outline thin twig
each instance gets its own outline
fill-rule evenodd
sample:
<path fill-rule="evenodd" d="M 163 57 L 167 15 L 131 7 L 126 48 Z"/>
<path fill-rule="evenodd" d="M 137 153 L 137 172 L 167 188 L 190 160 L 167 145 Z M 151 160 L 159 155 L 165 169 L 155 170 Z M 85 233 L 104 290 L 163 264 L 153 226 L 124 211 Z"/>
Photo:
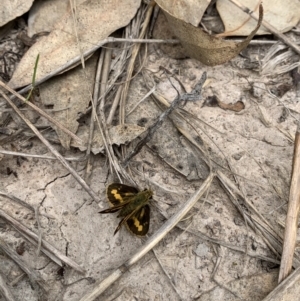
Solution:
<path fill-rule="evenodd" d="M 297 293 L 297 297 L 293 292 L 298 290 L 298 289 L 300 281 L 300 267 L 299 267 L 279 284 L 271 293 L 269 293 L 267 297 L 266 297 L 261 301 L 270 301 L 295 300 L 299 300 L 299 296 Z"/>
<path fill-rule="evenodd" d="M 42 242 L 41 251 L 47 255 L 48 255 L 50 251 L 59 260 L 54 260 L 57 264 L 61 265 L 60 261 L 62 261 L 74 269 L 82 273 L 85 273 L 85 270 L 81 267 L 75 262 L 71 259 L 64 255 L 55 248 L 49 243 L 43 239 L 42 238 Z M 30 242 L 37 244 L 38 240 L 38 235 L 37 235 L 29 229 L 22 224 L 0 209 L 0 216 L 10 223 L 12 226 L 26 238 L 30 237 Z M 52 259 L 51 255 L 50 258 Z"/>
<path fill-rule="evenodd" d="M 100 202 L 100 198 L 98 196 L 86 183 L 79 175 L 68 163 L 54 147 L 45 139 L 31 122 L 25 117 L 11 100 L 6 96 L 4 92 L 0 90 L 0 93 L 4 99 L 8 102 L 10 106 L 14 109 L 17 114 L 28 126 L 35 134 L 45 145 L 61 163 L 73 176 L 77 182 L 81 185 L 94 200 L 98 203 Z"/>
<path fill-rule="evenodd" d="M 0 86 L 1 86 L 23 102 L 42 116 L 46 118 L 46 119 L 57 127 L 65 133 L 71 137 L 76 141 L 81 144 L 84 142 L 72 132 L 66 128 L 61 124 L 53 118 L 47 114 L 42 110 L 29 101 L 28 101 L 18 93 L 16 92 L 7 85 L 1 81 L 0 82 Z M 10 98 L 13 99 L 13 97 Z"/>
<path fill-rule="evenodd" d="M 273 34 L 280 40 L 289 46 L 298 54 L 300 54 L 300 48 L 287 37 L 279 31 L 269 23 L 268 22 L 263 20 L 261 24 Z M 259 18 L 256 13 L 255 15 L 250 9 L 239 2 L 240 1 L 234 0 L 229 0 L 231 3 L 235 5 L 239 8 L 244 12 L 250 15 L 250 17 L 256 20 L 256 22 Z"/>
<path fill-rule="evenodd" d="M 165 119 L 177 108 L 181 101 L 193 101 L 199 99 L 202 87 L 206 79 L 206 72 L 204 72 L 200 80 L 192 91 L 191 93 L 187 93 L 180 95 L 178 95 L 168 108 L 163 112 L 151 126 L 149 126 L 143 139 L 139 141 L 135 147 L 127 156 L 123 161 L 123 165 L 126 166 L 129 162 L 142 148 L 146 143 L 150 141 L 153 136 L 155 132 L 162 124 Z"/>
<path fill-rule="evenodd" d="M 50 290 L 46 282 L 44 281 L 39 272 L 29 267 L 28 266 L 20 256 L 7 245 L 4 241 L 0 239 L 0 249 L 15 262 L 28 276 L 33 285 L 36 287 L 36 283 L 40 285 L 45 291 L 46 291 Z"/>
<path fill-rule="evenodd" d="M 129 86 L 133 71 L 136 58 L 140 49 L 141 44 L 135 44 L 133 47 L 131 56 L 128 65 L 126 79 L 122 92 L 121 98 L 120 101 L 120 124 L 124 124 L 125 122 L 125 107 Z M 145 19 L 144 18 L 143 26 L 139 35 L 139 39 L 144 38 L 147 29 L 150 21 L 154 6 L 153 2 L 148 7 Z"/>
<path fill-rule="evenodd" d="M 168 221 L 155 232 L 142 247 L 140 247 L 134 255 L 122 265 L 103 280 L 98 286 L 93 289 L 93 291 L 88 293 L 79 300 L 82 301 L 91 301 L 98 297 L 103 292 L 113 283 L 118 279 L 134 264 L 146 254 L 166 236 L 189 211 L 197 202 L 205 192 L 210 186 L 214 178 L 214 174 L 210 172 L 210 174 L 195 194 L 179 208 L 177 213 L 171 217 Z"/>
<path fill-rule="evenodd" d="M 0 154 L 8 155 L 13 156 L 18 156 L 25 157 L 42 159 L 51 160 L 58 160 L 56 157 L 52 156 L 40 155 L 30 154 L 19 152 L 9 151 L 2 149 L 0 149 Z M 85 161 L 86 159 L 86 157 L 77 158 L 75 157 L 65 157 L 63 158 L 67 161 L 76 161 L 80 162 L 81 161 Z"/>
<path fill-rule="evenodd" d="M 6 280 L 0 271 L 0 295 L 4 297 L 5 300 L 10 301 L 15 301 L 15 299 L 10 289 L 6 283 Z"/>

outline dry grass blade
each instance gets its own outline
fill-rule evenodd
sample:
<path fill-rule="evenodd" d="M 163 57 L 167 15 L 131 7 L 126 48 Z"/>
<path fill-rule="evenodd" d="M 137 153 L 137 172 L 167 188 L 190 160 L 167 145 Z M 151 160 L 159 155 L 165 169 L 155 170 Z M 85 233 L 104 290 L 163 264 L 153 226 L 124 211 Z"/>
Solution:
<path fill-rule="evenodd" d="M 43 279 L 38 271 L 36 271 L 27 266 L 27 264 L 20 257 L 17 253 L 9 248 L 3 240 L 0 240 L 0 249 L 8 256 L 14 261 L 15 261 L 18 266 L 27 274 L 34 287 L 38 286 L 35 284 L 39 284 L 44 290 L 48 291 L 47 284 Z"/>
<path fill-rule="evenodd" d="M 6 283 L 6 281 L 1 273 L 0 274 L 0 294 L 6 299 L 4 300 L 11 301 L 15 301 L 15 299 Z"/>
<path fill-rule="evenodd" d="M 39 108 L 33 104 L 29 101 L 28 101 L 23 97 L 8 86 L 1 81 L 0 82 L 0 86 L 7 90 L 15 96 L 42 116 L 44 117 L 50 122 L 56 126 L 64 132 L 69 135 L 75 140 L 79 143 L 83 143 L 83 141 L 73 133 L 58 122 Z"/>
<path fill-rule="evenodd" d="M 132 54 L 130 60 L 128 64 L 126 80 L 122 93 L 120 103 L 120 123 L 123 124 L 125 123 L 125 107 L 130 81 L 134 68 L 134 64 L 137 56 L 140 49 L 141 44 L 135 44 L 132 50 Z M 149 5 L 143 25 L 139 38 L 143 38 L 145 36 L 151 17 L 155 3 L 154 2 L 154 1 L 149 4 Z"/>
<path fill-rule="evenodd" d="M 199 199 L 207 190 L 210 186 L 214 178 L 214 174 L 210 172 L 210 174 L 193 196 L 179 208 L 178 212 L 174 215 L 160 228 L 153 234 L 143 246 L 139 248 L 135 254 L 121 266 L 102 281 L 93 291 L 88 293 L 79 300 L 81 301 L 92 301 L 100 295 L 112 284 L 119 278 L 134 264 L 146 254 L 166 236 L 181 220 L 189 211 L 196 203 Z"/>
<path fill-rule="evenodd" d="M 47 255 L 50 253 L 56 257 L 56 258 L 55 262 L 59 264 L 60 260 L 61 261 L 65 263 L 69 266 L 82 273 L 85 273 L 85 270 L 81 267 L 75 262 L 66 256 L 61 253 L 56 249 L 49 243 L 44 240 L 42 240 L 41 251 L 45 253 Z M 7 214 L 2 210 L 0 208 L 0 216 L 10 223 L 12 226 L 26 238 L 29 238 L 29 241 L 33 243 L 33 244 L 37 244 L 39 238 L 38 235 L 29 230 L 29 229 L 19 222 Z M 50 256 L 51 260 L 54 256 Z"/>
<path fill-rule="evenodd" d="M 73 176 L 76 180 L 87 192 L 98 204 L 100 201 L 100 199 L 96 194 L 79 175 L 68 163 L 58 151 L 45 139 L 37 129 L 21 112 L 9 98 L 3 93 L 5 92 L 0 91 L 0 93 L 2 96 L 9 104 L 15 111 L 18 115 L 27 125 L 52 153 L 62 164 Z"/>
<path fill-rule="evenodd" d="M 279 283 L 289 275 L 292 269 L 293 261 L 293 257 L 295 248 L 297 233 L 299 212 L 300 206 L 300 159 L 300 127 L 298 123 L 294 146 L 294 153 L 292 171 L 292 175 L 290 191 L 289 197 L 288 210 L 286 218 L 286 221 L 284 237 L 283 250 L 280 269 L 279 277 L 278 281 Z"/>
<path fill-rule="evenodd" d="M 298 289 L 300 281 L 300 267 L 299 267 L 291 274 L 280 283 L 267 297 L 262 300 L 263 301 L 273 301 L 292 300 L 299 300 L 299 289 Z"/>

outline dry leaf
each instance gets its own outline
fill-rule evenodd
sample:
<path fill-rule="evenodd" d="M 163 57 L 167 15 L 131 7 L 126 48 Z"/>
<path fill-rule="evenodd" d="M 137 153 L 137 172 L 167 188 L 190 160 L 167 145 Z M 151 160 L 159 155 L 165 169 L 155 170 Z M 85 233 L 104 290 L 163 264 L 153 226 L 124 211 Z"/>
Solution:
<path fill-rule="evenodd" d="M 176 0 L 178 1 L 170 0 L 156 0 L 156 2 L 164 11 L 173 16 L 177 18 L 193 25 L 196 27 L 198 26 L 201 20 L 204 13 L 211 1 L 212 0 L 201 0 L 203 1 L 195 0 Z"/>
<path fill-rule="evenodd" d="M 135 139 L 145 131 L 145 128 L 134 124 L 125 124 L 121 125 L 113 126 L 108 130 L 111 141 L 111 143 L 117 145 L 126 144 Z M 94 154 L 97 154 L 104 151 L 104 146 L 102 138 L 97 125 L 96 124 L 95 129 L 94 136 L 91 149 Z M 77 132 L 77 136 L 81 138 L 85 142 L 84 146 L 76 144 L 78 143 L 72 140 L 71 145 L 74 147 L 78 147 L 81 151 L 85 151 L 87 149 L 87 145 L 89 129 L 87 126 L 81 126 Z"/>
<path fill-rule="evenodd" d="M 70 0 L 52 0 L 50 1 L 35 1 L 32 6 L 29 12 L 28 21 L 28 27 L 27 36 L 31 37 L 36 34 L 42 32 L 51 32 L 63 16 L 68 11 L 70 4 Z M 76 0 L 77 5 L 84 1 L 82 0 L 80 1 Z"/>
<path fill-rule="evenodd" d="M 40 95 L 43 104 L 53 109 L 53 112 L 47 113 L 75 134 L 79 125 L 77 121 L 79 113 L 84 112 L 88 106 L 90 99 L 90 91 L 92 91 L 97 61 L 97 57 L 94 56 L 87 61 L 85 70 L 80 66 L 62 75 L 50 79 L 39 87 Z M 69 150 L 70 146 L 71 137 L 59 129 L 53 126 L 58 136 L 63 147 Z"/>
<path fill-rule="evenodd" d="M 33 0 L 1 0 L 1 6 L 0 23 L 0 27 L 1 27 L 11 21 L 27 12 L 30 8 L 32 6 Z"/>
<path fill-rule="evenodd" d="M 262 20 L 263 14 L 263 10 L 261 5 L 260 7 L 260 17 L 258 23 L 256 27 L 252 32 L 243 42 L 237 43 L 230 41 L 226 41 L 208 34 L 201 30 L 201 29 L 194 26 L 181 20 L 176 17 L 171 15 L 165 11 L 164 12 L 168 20 L 170 27 L 181 42 L 186 51 L 189 56 L 198 60 L 207 65 L 213 66 L 224 63 L 235 57 L 238 53 L 248 45 L 251 40 L 258 30 Z"/>
<path fill-rule="evenodd" d="M 264 21 L 266 21 L 281 32 L 286 32 L 296 26 L 300 19 L 300 5 L 299 0 L 287 0 L 283 1 L 265 0 L 263 2 L 264 12 Z M 255 26 L 256 21 L 228 0 L 217 0 L 217 9 L 225 27 L 225 32 L 217 36 L 245 36 L 249 34 Z M 257 12 L 260 4 L 262 1 L 258 0 L 244 0 L 240 2 L 252 11 Z M 256 34 L 272 34 L 262 26 Z"/>
<path fill-rule="evenodd" d="M 31 47 L 22 59 L 15 72 L 9 84 L 13 88 L 21 87 L 31 83 L 34 65 L 38 54 L 40 54 L 40 58 L 37 73 L 37 80 L 52 72 L 73 58 L 79 55 L 83 52 L 89 49 L 100 41 L 104 39 L 116 30 L 127 25 L 134 16 L 140 5 L 140 0 L 119 0 L 105 1 L 92 0 L 84 2 L 76 7 L 75 14 L 75 18 L 77 22 L 76 26 L 80 45 L 78 44 L 74 28 L 74 20 L 71 13 L 66 14 L 62 20 L 57 24 L 56 29 L 52 31 L 49 35 L 42 38 L 35 44 Z"/>
<path fill-rule="evenodd" d="M 203 104 L 203 106 L 215 107 L 217 106 L 225 110 L 230 110 L 235 112 L 239 112 L 245 108 L 245 106 L 243 102 L 242 101 L 238 101 L 233 104 L 228 104 L 221 101 L 218 97 L 214 95 L 215 96 L 209 97 L 207 98 Z"/>

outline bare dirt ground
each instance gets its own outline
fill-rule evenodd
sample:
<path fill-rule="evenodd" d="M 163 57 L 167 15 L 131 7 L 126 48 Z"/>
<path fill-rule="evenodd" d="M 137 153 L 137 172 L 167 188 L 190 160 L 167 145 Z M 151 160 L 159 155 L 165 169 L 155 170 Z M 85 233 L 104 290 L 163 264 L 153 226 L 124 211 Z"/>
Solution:
<path fill-rule="evenodd" d="M 130 163 L 131 172 L 139 187 L 152 189 L 150 236 L 199 188 L 209 173 L 209 167 L 202 156 L 212 161 L 212 165 L 224 173 L 239 188 L 247 202 L 248 206 L 239 198 L 237 202 L 245 213 L 241 214 L 216 177 L 207 193 L 178 225 L 156 246 L 101 295 L 97 300 L 165 300 L 261 300 L 276 286 L 280 259 L 262 234 L 264 230 L 254 222 L 257 216 L 269 223 L 280 241 L 283 230 L 289 189 L 293 148 L 293 139 L 300 110 L 294 86 L 282 96 L 277 97 L 272 94 L 282 84 L 292 85 L 292 79 L 289 74 L 278 76 L 260 76 L 258 72 L 243 67 L 248 58 L 238 57 L 230 62 L 216 67 L 207 67 L 192 59 L 171 59 L 157 47 L 151 46 L 143 69 L 154 73 L 158 91 L 171 103 L 177 94 L 165 73 L 159 70 L 160 65 L 169 70 L 172 83 L 180 90 L 176 76 L 183 84 L 187 91 L 191 91 L 205 70 L 208 78 L 202 92 L 202 100 L 187 103 L 181 107 L 189 124 L 185 129 L 208 152 L 204 155 L 177 130 L 183 120 L 167 119 L 151 140 Z M 82 274 L 67 266 L 62 269 L 47 256 L 41 253 L 37 255 L 37 247 L 32 245 L 8 223 L 4 219 L 0 219 L 0 233 L 1 241 L 17 252 L 23 261 L 40 275 L 44 282 L 41 286 L 48 291 L 46 300 L 78 300 L 114 270 L 125 262 L 147 240 L 132 236 L 124 227 L 113 237 L 118 221 L 115 214 L 99 215 L 99 209 L 108 207 L 104 188 L 115 180 L 109 170 L 107 158 L 102 154 L 94 156 L 94 168 L 89 184 L 102 200 L 100 204 L 96 204 L 58 161 L 33 158 L 25 159 L 4 155 L 0 162 L 1 190 L 22 200 L 39 211 L 39 226 L 35 212 L 5 197 L 0 198 L 1 209 L 36 233 L 39 227 L 44 239 L 85 269 L 86 273 Z M 43 291 L 33 285 L 26 275 L 18 279 L 24 272 L 1 251 L 0 271 L 11 285 L 16 300 L 42 300 Z M 151 99 L 147 97 L 134 112 L 127 116 L 127 123 L 149 126 L 161 112 Z M 51 155 L 43 144 L 35 138 L 30 139 L 21 135 L 13 144 L 20 152 L 36 154 Z M 149 91 L 140 72 L 132 81 L 126 108 L 127 112 Z M 207 99 L 215 95 L 225 104 L 241 101 L 246 106 L 240 113 L 208 105 Z M 77 149 L 65 150 L 56 143 L 56 148 L 66 157 L 79 157 L 83 155 Z M 248 50 L 262 57 L 268 47 L 249 46 Z M 83 176 L 85 162 L 72 162 L 72 166 Z M 245 216 L 249 216 L 255 226 L 246 222 Z M 0 145 L 6 149 L 11 149 L 11 143 Z M 256 209 L 258 215 L 252 215 Z"/>

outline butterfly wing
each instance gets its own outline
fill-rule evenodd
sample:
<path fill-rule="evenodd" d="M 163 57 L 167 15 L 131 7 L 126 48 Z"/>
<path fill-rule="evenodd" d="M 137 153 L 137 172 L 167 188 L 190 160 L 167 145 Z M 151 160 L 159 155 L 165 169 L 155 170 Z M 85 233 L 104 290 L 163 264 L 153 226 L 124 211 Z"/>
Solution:
<path fill-rule="evenodd" d="M 113 206 L 117 206 L 123 203 L 128 203 L 130 198 L 138 193 L 140 191 L 134 187 L 118 183 L 113 183 L 109 185 L 108 186 L 106 192 L 107 192 L 107 196 L 109 203 Z"/>
<path fill-rule="evenodd" d="M 125 221 L 127 229 L 132 233 L 138 236 L 145 236 L 148 232 L 150 224 L 150 205 L 146 205 L 136 211 Z"/>

